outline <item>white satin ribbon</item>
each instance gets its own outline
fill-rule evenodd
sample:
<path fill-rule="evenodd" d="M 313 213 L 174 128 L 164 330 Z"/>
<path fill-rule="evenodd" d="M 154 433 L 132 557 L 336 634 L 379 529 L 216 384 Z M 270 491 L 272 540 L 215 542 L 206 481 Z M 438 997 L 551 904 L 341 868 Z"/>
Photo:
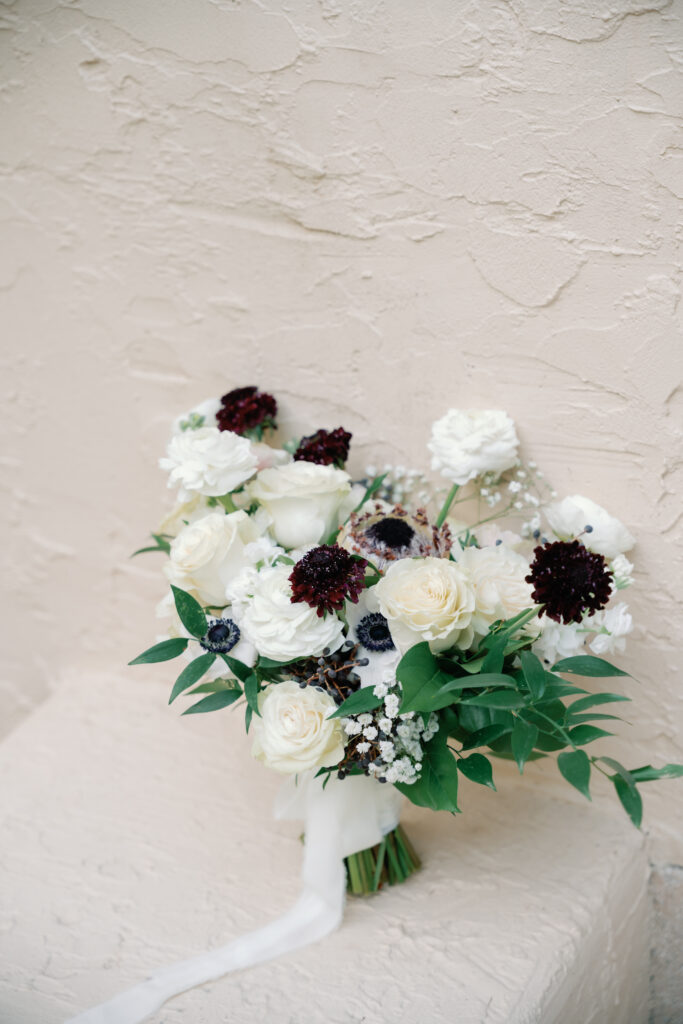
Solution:
<path fill-rule="evenodd" d="M 255 965 L 319 940 L 337 928 L 342 920 L 346 887 L 344 858 L 376 844 L 398 824 L 402 799 L 394 787 L 362 776 L 351 776 L 341 782 L 331 776 L 324 791 L 320 779 L 299 776 L 298 786 L 293 779 L 287 781 L 276 800 L 275 815 L 276 819 L 304 819 L 305 842 L 301 896 L 290 910 L 266 926 L 248 933 L 220 948 L 158 970 L 144 982 L 69 1020 L 65 1024 L 138 1024 L 160 1008 L 167 1000 L 193 987 L 219 978 L 231 971 Z"/>

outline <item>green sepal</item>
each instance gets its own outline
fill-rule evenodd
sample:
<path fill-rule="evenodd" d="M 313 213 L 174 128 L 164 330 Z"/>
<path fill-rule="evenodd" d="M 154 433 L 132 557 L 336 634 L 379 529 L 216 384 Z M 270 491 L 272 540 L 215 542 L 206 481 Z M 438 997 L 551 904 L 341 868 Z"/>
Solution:
<path fill-rule="evenodd" d="M 148 649 L 128 663 L 129 665 L 146 664 L 156 663 L 171 660 L 184 652 L 187 647 L 189 640 L 186 638 L 172 638 L 161 642 Z"/>

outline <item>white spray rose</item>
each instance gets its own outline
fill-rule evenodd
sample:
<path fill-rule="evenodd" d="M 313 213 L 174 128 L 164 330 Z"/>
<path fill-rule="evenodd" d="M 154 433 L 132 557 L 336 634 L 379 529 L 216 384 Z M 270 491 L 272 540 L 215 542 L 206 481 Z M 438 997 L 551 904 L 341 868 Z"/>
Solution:
<path fill-rule="evenodd" d="M 239 617 L 239 626 L 261 655 L 273 660 L 283 662 L 310 656 L 319 656 L 325 648 L 336 650 L 344 640 L 343 623 L 336 615 L 330 614 L 320 617 L 316 609 L 303 602 L 291 602 L 292 591 L 289 577 L 293 568 L 288 565 L 278 565 L 262 569 L 254 579 L 252 596 L 242 593 L 240 603 L 233 606 Z"/>
<path fill-rule="evenodd" d="M 391 563 L 384 577 L 373 587 L 373 596 L 377 601 L 381 612 L 389 622 L 392 638 L 402 652 L 420 641 L 429 641 L 431 651 L 438 652 L 457 644 L 463 648 L 469 647 L 473 639 L 472 618 L 475 607 L 474 591 L 465 573 L 453 562 L 440 558 L 428 557 L 419 559 L 402 559 Z"/>
<path fill-rule="evenodd" d="M 472 626 L 476 634 L 485 635 L 493 621 L 511 618 L 524 610 L 534 606 L 531 585 L 524 581 L 529 572 L 529 562 L 521 555 L 502 544 L 481 548 L 469 547 L 459 553 L 456 563 L 466 574 L 474 591 L 475 599 L 475 609 L 472 619 Z"/>
<path fill-rule="evenodd" d="M 258 527 L 244 511 L 238 511 L 227 515 L 222 512 L 213 512 L 183 528 L 171 544 L 170 559 L 164 569 L 169 582 L 192 593 L 203 603 L 214 607 L 226 605 L 226 588 L 231 579 L 238 574 L 249 560 L 245 552 L 246 546 L 256 541 L 259 536 Z"/>
<path fill-rule="evenodd" d="M 618 589 L 623 589 L 633 584 L 633 572 L 634 566 L 622 553 L 611 561 L 610 568 L 613 574 L 614 580 L 614 586 Z"/>
<path fill-rule="evenodd" d="M 467 410 L 451 409 L 440 419 L 433 424 L 431 439 L 427 445 L 432 454 L 431 467 L 458 485 L 462 485 L 488 472 L 499 474 L 516 464 L 519 443 L 513 422 L 504 411 L 490 410 Z"/>
<path fill-rule="evenodd" d="M 543 661 L 551 665 L 562 659 L 574 656 L 583 650 L 586 632 L 578 632 L 581 624 L 572 622 L 568 624 L 560 623 L 543 616 L 540 620 L 542 630 L 532 648 L 533 652 Z"/>
<path fill-rule="evenodd" d="M 248 487 L 249 494 L 265 508 L 272 518 L 272 531 L 278 543 L 287 548 L 296 548 L 311 544 L 318 544 L 339 524 L 338 515 L 341 504 L 350 490 L 350 478 L 347 473 L 332 466 L 323 466 L 302 461 L 296 461 L 280 467 L 263 470 Z"/>
<path fill-rule="evenodd" d="M 181 501 L 187 501 L 196 493 L 211 496 L 219 496 L 229 493 L 247 481 L 256 471 L 258 461 L 249 440 L 229 431 L 221 431 L 214 427 L 206 427 L 195 430 L 190 430 L 174 435 L 169 443 L 166 457 L 159 460 L 160 467 L 170 473 L 168 487 L 180 486 L 179 496 Z"/>
<path fill-rule="evenodd" d="M 337 764 L 344 756 L 344 735 L 340 720 L 328 718 L 338 707 L 330 695 L 313 687 L 301 688 L 296 681 L 288 680 L 283 682 L 269 685 L 259 696 L 260 717 L 255 715 L 252 722 L 254 740 L 252 753 L 269 767 L 281 773 L 292 774 Z"/>
<path fill-rule="evenodd" d="M 612 559 L 629 550 L 635 544 L 635 539 L 620 521 L 590 499 L 577 495 L 573 495 L 549 506 L 545 511 L 546 517 L 553 532 L 562 540 L 569 540 L 582 534 L 581 541 L 589 550 L 601 554 L 608 559 Z M 591 527 L 590 532 L 584 532 L 587 526 Z"/>
<path fill-rule="evenodd" d="M 583 625 L 587 628 L 595 630 L 596 634 L 589 644 L 592 651 L 597 655 L 601 656 L 606 654 L 621 653 L 625 650 L 626 644 L 625 637 L 633 630 L 633 621 L 626 603 L 620 602 L 610 608 L 601 610 L 584 621 Z M 608 631 L 605 633 L 601 632 L 602 628 Z"/>

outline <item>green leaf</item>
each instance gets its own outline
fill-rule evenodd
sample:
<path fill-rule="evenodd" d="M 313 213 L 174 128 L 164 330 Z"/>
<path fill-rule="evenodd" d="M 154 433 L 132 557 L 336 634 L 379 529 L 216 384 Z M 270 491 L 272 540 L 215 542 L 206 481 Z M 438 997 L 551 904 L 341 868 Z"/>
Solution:
<path fill-rule="evenodd" d="M 520 657 L 523 674 L 531 695 L 535 701 L 539 700 L 543 695 L 546 685 L 546 671 L 542 663 L 537 656 L 529 651 L 522 651 Z"/>
<path fill-rule="evenodd" d="M 576 694 L 586 694 L 586 690 L 572 685 L 564 681 L 560 682 L 555 682 L 547 683 L 542 700 L 544 701 L 553 700 L 566 696 L 570 696 Z M 547 678 L 552 679 L 558 678 L 547 672 Z"/>
<path fill-rule="evenodd" d="M 486 688 L 490 686 L 515 687 L 515 681 L 513 677 L 500 673 L 487 673 L 482 674 L 451 679 L 441 687 L 439 693 L 442 694 L 449 692 L 471 688 Z"/>
<path fill-rule="evenodd" d="M 631 772 L 612 757 L 601 757 L 600 760 L 615 771 L 615 775 L 610 777 L 621 803 L 635 826 L 639 828 L 642 821 L 642 800 L 636 786 L 636 781 Z"/>
<path fill-rule="evenodd" d="M 561 660 L 553 666 L 553 671 L 569 673 L 589 677 L 629 676 L 626 672 L 622 671 L 603 659 L 587 655 L 581 655 Z"/>
<path fill-rule="evenodd" d="M 224 690 L 210 694 L 183 712 L 183 715 L 209 712 L 222 709 L 232 704 L 239 699 L 242 695 L 241 689 L 231 689 L 229 690 Z"/>
<path fill-rule="evenodd" d="M 595 694 L 591 694 L 576 701 L 571 704 L 568 710 L 571 716 L 578 712 L 582 712 L 592 707 L 606 704 L 614 702 L 621 702 L 630 701 L 630 698 L 620 695 L 612 693 L 599 693 Z"/>
<path fill-rule="evenodd" d="M 234 676 L 243 683 L 253 674 L 253 670 L 238 659 L 233 658 L 226 654 L 219 655 L 230 669 Z"/>
<path fill-rule="evenodd" d="M 142 553 L 158 551 L 168 554 L 170 553 L 170 544 L 166 538 L 166 536 L 161 534 L 151 534 L 156 543 L 152 546 L 143 547 L 134 551 L 130 557 L 134 557 Z"/>
<path fill-rule="evenodd" d="M 247 705 L 245 709 L 245 730 L 248 735 L 253 715 L 253 710 L 251 706 Z"/>
<path fill-rule="evenodd" d="M 422 768 L 420 777 L 412 784 L 397 783 L 396 788 L 415 804 L 435 810 L 444 810 L 454 814 L 460 810 L 457 804 L 458 774 L 454 757 L 447 745 L 445 734 L 441 731 L 423 747 Z"/>
<path fill-rule="evenodd" d="M 579 724 L 569 730 L 569 735 L 573 743 L 577 746 L 582 746 L 602 737 L 614 735 L 598 727 L 586 724 Z"/>
<path fill-rule="evenodd" d="M 501 673 L 504 661 L 504 652 L 507 641 L 507 635 L 505 633 L 495 640 L 486 654 L 482 666 L 482 673 Z"/>
<path fill-rule="evenodd" d="M 559 754 L 557 761 L 559 769 L 564 778 L 588 799 L 591 799 L 589 787 L 591 764 L 586 752 L 580 751 L 569 751 Z"/>
<path fill-rule="evenodd" d="M 471 781 L 488 787 L 495 791 L 496 789 L 493 779 L 493 771 L 491 763 L 483 754 L 475 753 L 466 758 L 461 758 L 457 760 L 457 767 L 463 775 Z"/>
<path fill-rule="evenodd" d="M 252 671 L 244 681 L 244 694 L 249 708 L 260 717 L 260 712 L 258 703 L 259 685 L 256 674 Z"/>
<path fill-rule="evenodd" d="M 368 686 L 351 693 L 329 718 L 333 718 L 344 717 L 353 714 L 358 714 L 370 711 L 379 707 L 382 703 L 382 699 L 375 696 L 373 686 Z"/>
<path fill-rule="evenodd" d="M 177 612 L 181 621 L 190 634 L 198 639 L 206 635 L 208 626 L 206 617 L 199 603 L 186 591 L 171 585 Z"/>
<path fill-rule="evenodd" d="M 223 678 L 219 678 L 199 685 L 188 692 L 192 695 L 202 693 L 215 693 L 220 691 L 231 690 L 235 689 L 234 680 L 229 681 Z"/>
<path fill-rule="evenodd" d="M 364 495 L 359 503 L 352 511 L 357 512 L 365 503 L 370 498 L 380 489 L 387 475 L 386 472 L 380 475 L 375 476 L 368 486 L 367 485 Z"/>
<path fill-rule="evenodd" d="M 463 752 L 480 746 L 487 746 L 492 742 L 506 734 L 511 732 L 513 726 L 500 723 L 496 723 L 479 729 L 474 732 L 463 742 L 462 748 Z"/>
<path fill-rule="evenodd" d="M 257 668 L 272 669 L 278 669 L 286 666 L 299 659 L 292 659 L 283 662 L 277 661 L 261 656 L 260 656 L 257 663 Z"/>
<path fill-rule="evenodd" d="M 175 683 L 169 699 L 169 705 L 173 702 L 180 693 L 192 686 L 200 679 L 211 666 L 215 660 L 215 654 L 209 652 L 194 659 L 182 670 Z"/>
<path fill-rule="evenodd" d="M 575 715 L 568 712 L 567 719 L 568 725 L 576 725 L 593 722 L 599 720 L 609 720 L 620 721 L 619 716 L 614 715 L 591 712 L 584 714 L 579 714 Z"/>
<path fill-rule="evenodd" d="M 525 701 L 524 697 L 517 693 L 504 690 L 474 696 L 464 699 L 461 703 L 464 705 L 470 705 L 504 710 L 517 709 L 525 706 Z"/>
<path fill-rule="evenodd" d="M 399 663 L 395 674 L 402 686 L 402 700 L 399 712 L 422 711 L 429 712 L 448 706 L 453 699 L 442 693 L 444 685 L 450 681 L 450 677 L 439 668 L 437 660 L 431 652 L 427 642 L 421 642 L 408 650 Z"/>
<path fill-rule="evenodd" d="M 183 653 L 189 642 L 187 638 L 173 638 L 161 642 L 148 649 L 128 663 L 130 665 L 154 663 L 167 661 L 173 659 Z"/>
<path fill-rule="evenodd" d="M 649 765 L 644 766 L 640 768 L 630 770 L 630 775 L 635 782 L 655 781 L 661 779 L 683 777 L 683 765 L 673 763 L 665 765 L 661 768 L 657 769 Z"/>
<path fill-rule="evenodd" d="M 522 774 L 525 765 L 536 744 L 539 733 L 538 727 L 520 718 L 516 718 L 511 737 L 512 752 L 518 767 L 520 774 Z"/>

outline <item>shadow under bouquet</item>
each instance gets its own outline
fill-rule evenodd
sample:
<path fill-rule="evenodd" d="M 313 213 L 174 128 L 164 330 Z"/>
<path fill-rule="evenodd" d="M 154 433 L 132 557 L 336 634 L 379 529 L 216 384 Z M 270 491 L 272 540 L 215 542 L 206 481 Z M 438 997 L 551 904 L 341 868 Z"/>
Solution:
<path fill-rule="evenodd" d="M 605 774 L 634 825 L 642 822 L 641 783 L 683 774 L 681 765 L 626 767 L 611 757 L 589 754 L 593 743 L 611 735 L 616 709 L 628 698 L 603 681 L 627 674 L 602 656 L 622 652 L 633 622 L 622 593 L 632 582 L 632 566 L 626 556 L 635 540 L 623 524 L 590 499 L 576 495 L 559 500 L 534 462 L 522 463 L 514 423 L 503 411 L 451 410 L 433 424 L 428 445 L 440 484 L 402 466 L 369 467 L 355 482 L 345 469 L 351 435 L 341 427 L 273 445 L 277 401 L 254 387 L 243 387 L 201 405 L 177 420 L 162 465 L 180 500 L 143 551 L 163 552 L 170 590 L 157 611 L 166 621 L 165 637 L 130 664 L 183 660 L 169 699 L 193 698 L 183 714 L 200 714 L 242 705 L 255 757 L 288 778 L 278 814 L 305 819 L 304 896 L 328 902 L 326 912 L 309 911 L 315 927 L 301 929 L 301 911 L 284 944 L 259 953 L 260 960 L 319 937 L 340 922 L 344 888 L 361 895 L 407 879 L 420 864 L 412 843 L 399 824 L 401 797 L 425 808 L 457 813 L 460 783 L 494 787 L 493 766 L 496 757 L 515 761 L 521 774 L 530 760 L 554 757 L 564 779 L 590 800 L 591 773 Z"/>

